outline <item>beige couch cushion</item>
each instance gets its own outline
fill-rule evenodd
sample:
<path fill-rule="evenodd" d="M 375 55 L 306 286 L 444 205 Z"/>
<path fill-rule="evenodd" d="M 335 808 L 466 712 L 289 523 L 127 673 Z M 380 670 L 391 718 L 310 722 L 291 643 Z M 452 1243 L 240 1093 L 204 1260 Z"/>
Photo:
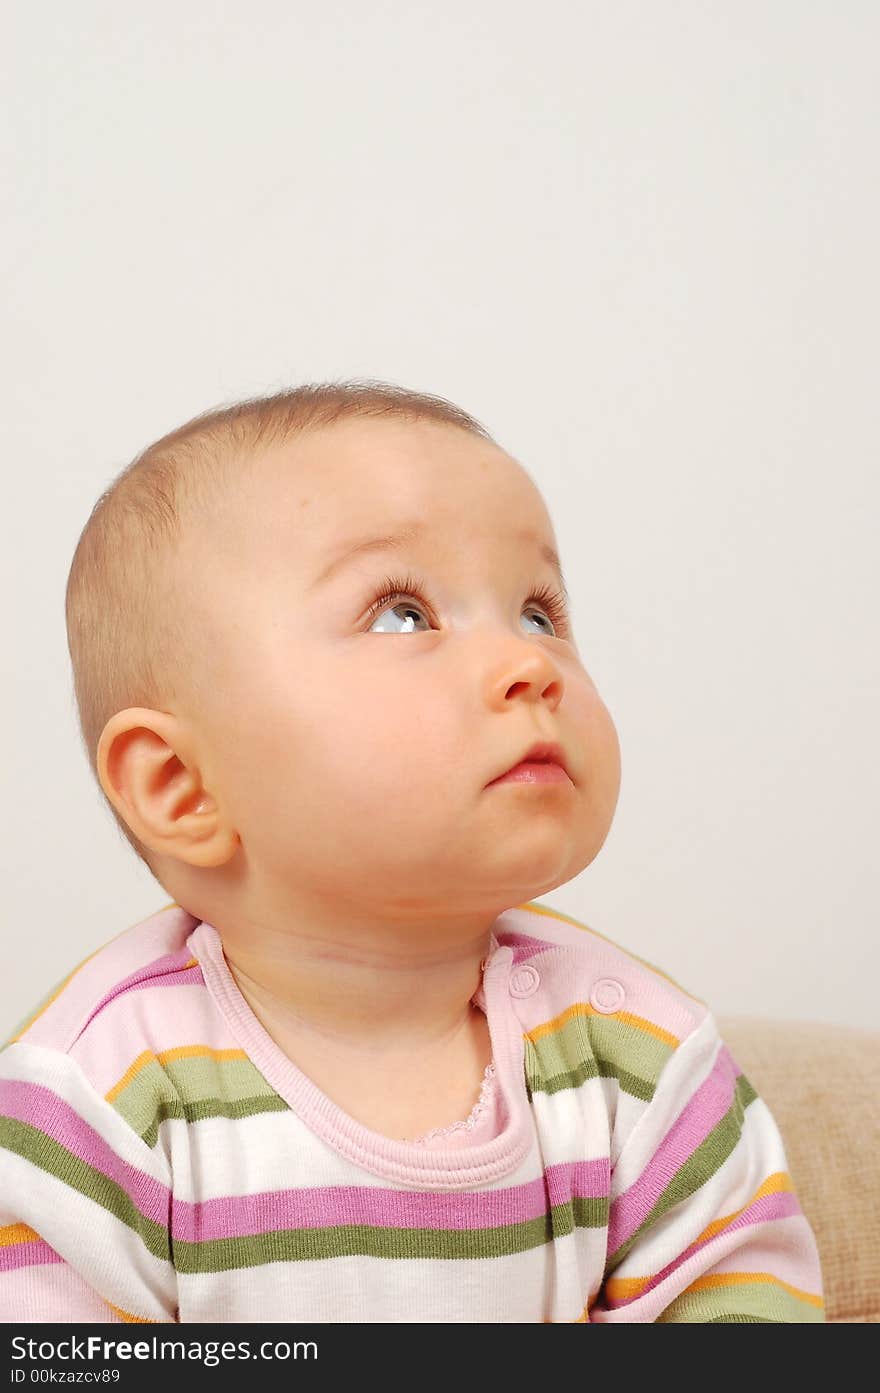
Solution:
<path fill-rule="evenodd" d="M 833 1322 L 880 1322 L 880 1033 L 848 1027 L 740 1016 L 718 1018 L 719 1029 L 737 1064 L 774 1114 L 785 1144 L 790 1172 L 802 1206 L 816 1234 L 825 1288 L 826 1320 Z"/>

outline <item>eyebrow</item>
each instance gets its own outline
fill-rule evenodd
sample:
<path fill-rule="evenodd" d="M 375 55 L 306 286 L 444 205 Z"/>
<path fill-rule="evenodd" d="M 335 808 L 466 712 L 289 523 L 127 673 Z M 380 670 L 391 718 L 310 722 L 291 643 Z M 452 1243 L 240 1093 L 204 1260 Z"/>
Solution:
<path fill-rule="evenodd" d="M 422 537 L 426 529 L 423 523 L 413 523 L 400 528 L 397 532 L 385 536 L 360 538 L 346 544 L 342 551 L 330 562 L 308 586 L 310 592 L 328 581 L 339 571 L 357 557 L 372 552 L 395 550 L 401 551 L 411 546 Z M 558 554 L 554 548 L 542 540 L 536 531 L 530 528 L 524 528 L 514 534 L 514 540 L 533 543 L 545 561 L 549 563 L 557 575 L 566 606 L 570 607 L 569 596 Z"/>

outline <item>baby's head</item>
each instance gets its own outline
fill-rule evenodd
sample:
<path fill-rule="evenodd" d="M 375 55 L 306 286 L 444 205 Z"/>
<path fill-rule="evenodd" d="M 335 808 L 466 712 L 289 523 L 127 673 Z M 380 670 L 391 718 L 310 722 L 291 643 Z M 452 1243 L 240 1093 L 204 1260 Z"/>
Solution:
<path fill-rule="evenodd" d="M 177 903 L 216 926 L 240 916 L 276 928 L 311 904 L 398 917 L 501 912 L 569 881 L 594 859 L 608 834 L 620 790 L 620 753 L 614 724 L 578 654 L 548 511 L 530 476 L 478 423 L 450 403 L 382 383 L 313 385 L 205 414 L 151 445 L 101 496 L 79 539 L 67 586 L 68 639 L 82 733 L 92 769 L 124 835 Z M 562 746 L 570 778 L 562 782 L 490 784 L 542 740 Z"/>

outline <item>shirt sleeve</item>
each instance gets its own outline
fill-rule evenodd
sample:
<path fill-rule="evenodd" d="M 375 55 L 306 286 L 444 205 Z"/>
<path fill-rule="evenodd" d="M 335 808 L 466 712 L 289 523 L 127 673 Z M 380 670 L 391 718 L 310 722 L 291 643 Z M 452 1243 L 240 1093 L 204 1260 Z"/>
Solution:
<path fill-rule="evenodd" d="M 794 1190 L 779 1129 L 767 1107 L 734 1061 L 709 1013 L 667 1061 L 650 1103 L 622 1145 L 612 1172 L 607 1255 L 602 1284 L 588 1313 L 591 1322 L 780 1323 L 824 1322 L 825 1317 L 820 1264 L 815 1237 Z"/>
<path fill-rule="evenodd" d="M 171 1322 L 177 1320 L 177 1289 L 170 1237 L 171 1188 L 168 1162 L 160 1149 L 151 1149 L 125 1118 L 92 1085 L 74 1059 L 58 1050 L 18 1041 L 0 1051 L 0 1322 Z"/>

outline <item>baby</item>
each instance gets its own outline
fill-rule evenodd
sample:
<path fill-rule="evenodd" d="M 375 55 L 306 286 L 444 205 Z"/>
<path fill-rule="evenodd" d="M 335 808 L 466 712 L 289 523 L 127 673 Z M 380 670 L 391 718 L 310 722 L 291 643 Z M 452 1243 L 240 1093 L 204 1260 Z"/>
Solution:
<path fill-rule="evenodd" d="M 37 1009 L 0 1052 L 0 1316 L 6 1322 L 823 1322 L 818 1247 L 792 1187 L 781 1137 L 770 1113 L 732 1058 L 705 1003 L 608 938 L 533 899 L 573 879 L 599 854 L 614 816 L 622 776 L 616 728 L 579 654 L 549 514 L 531 477 L 470 415 L 442 399 L 375 382 L 316 384 L 204 414 L 146 449 L 99 499 L 79 541 L 67 587 L 68 636 L 85 748 L 113 817 L 173 901 L 97 949 Z"/>

